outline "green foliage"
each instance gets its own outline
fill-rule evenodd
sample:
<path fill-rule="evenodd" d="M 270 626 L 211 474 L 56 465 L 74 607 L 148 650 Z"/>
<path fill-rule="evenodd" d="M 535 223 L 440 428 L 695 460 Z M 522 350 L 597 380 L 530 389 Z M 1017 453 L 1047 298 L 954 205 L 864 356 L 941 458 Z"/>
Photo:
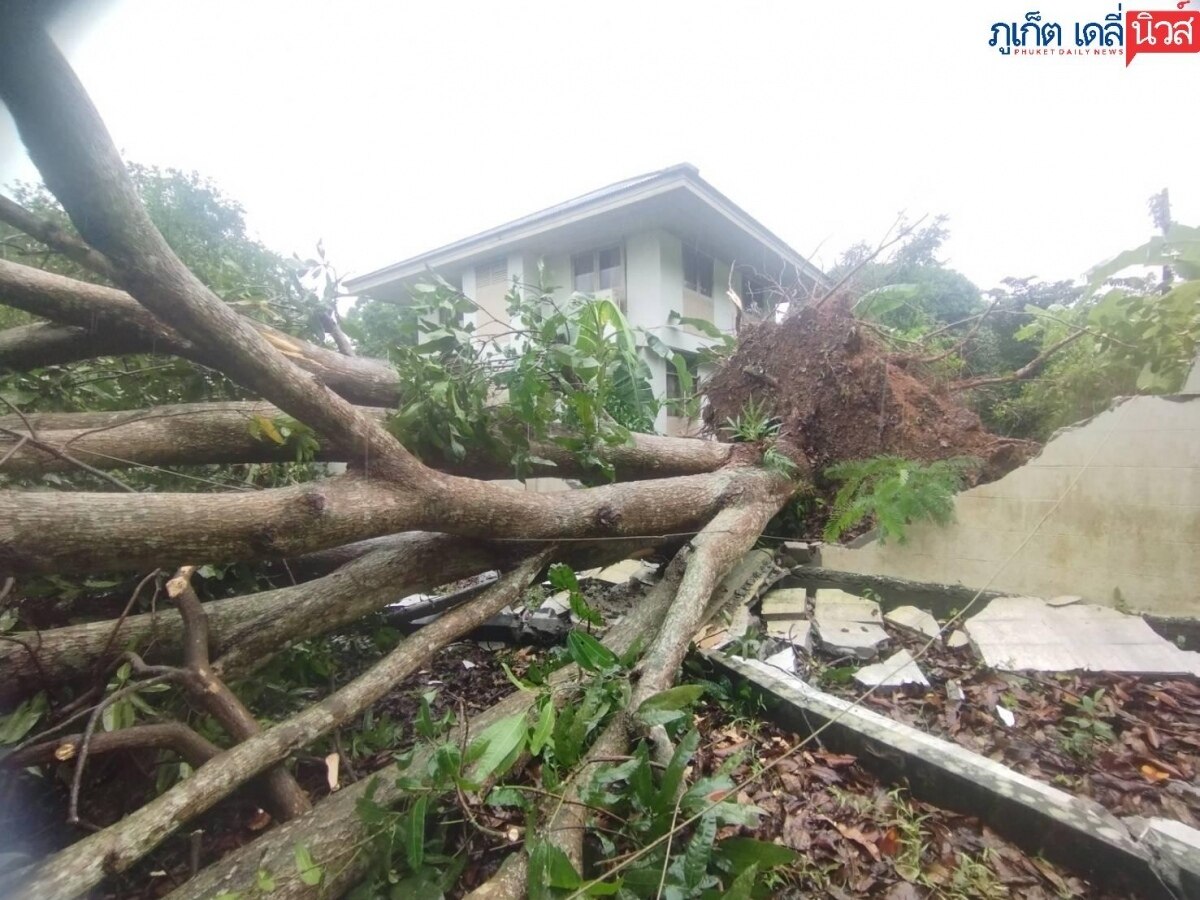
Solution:
<path fill-rule="evenodd" d="M 0 716 L 0 747 L 10 746 L 20 743 L 34 728 L 48 709 L 48 699 L 46 693 L 42 691 L 26 699 L 7 715 Z"/>
<path fill-rule="evenodd" d="M 575 573 L 570 567 L 563 563 L 556 563 L 550 566 L 547 575 L 549 581 L 556 590 L 568 592 L 571 612 L 579 619 L 589 625 L 603 625 L 603 619 L 599 612 L 589 605 L 584 597 Z"/>
<path fill-rule="evenodd" d="M 880 531 L 881 539 L 895 538 L 903 544 L 907 526 L 918 521 L 929 520 L 942 525 L 951 522 L 953 515 L 953 496 L 963 485 L 966 473 L 979 464 L 976 460 L 960 457 L 926 464 L 894 456 L 884 455 L 865 460 L 843 462 L 827 468 L 824 474 L 830 480 L 842 483 L 835 498 L 833 510 L 825 531 L 825 539 L 832 541 L 872 517 Z"/>
<path fill-rule="evenodd" d="M 856 296 L 855 313 L 905 337 L 914 338 L 928 332 L 938 325 L 958 321 L 982 309 L 981 292 L 971 281 L 936 258 L 942 244 L 949 235 L 944 217 L 938 217 L 933 223 L 911 233 L 890 260 L 867 262 L 853 276 L 848 288 Z M 834 282 L 849 273 L 873 252 L 864 242 L 849 248 L 829 274 Z"/>
<path fill-rule="evenodd" d="M 650 389 L 650 371 L 640 355 L 633 330 L 615 303 L 577 295 L 559 302 L 549 292 L 514 286 L 507 295 L 511 334 L 481 338 L 467 319 L 476 305 L 445 281 L 416 285 L 412 301 L 399 308 L 390 355 L 400 375 L 404 400 L 388 426 L 419 455 L 460 462 L 477 450 L 511 455 L 516 476 L 527 477 L 533 464 L 553 465 L 533 452 L 532 445 L 539 441 L 555 442 L 607 479 L 616 475 L 597 453 L 599 447 L 629 442 L 631 428 L 650 431 L 659 406 Z"/>
<path fill-rule="evenodd" d="M 740 442 L 755 443 L 776 437 L 780 427 L 779 422 L 773 419 L 766 405 L 751 397 L 736 417 L 728 418 L 722 429 L 727 432 L 734 441 Z"/>
<path fill-rule="evenodd" d="M 1073 715 L 1064 717 L 1063 722 L 1065 727 L 1061 729 L 1060 743 L 1065 751 L 1080 761 L 1087 762 L 1093 758 L 1100 746 L 1113 743 L 1116 738 L 1112 726 L 1103 719 L 1110 714 L 1103 704 L 1105 692 L 1102 687 L 1090 695 L 1085 695 L 1072 702 L 1077 712 Z"/>

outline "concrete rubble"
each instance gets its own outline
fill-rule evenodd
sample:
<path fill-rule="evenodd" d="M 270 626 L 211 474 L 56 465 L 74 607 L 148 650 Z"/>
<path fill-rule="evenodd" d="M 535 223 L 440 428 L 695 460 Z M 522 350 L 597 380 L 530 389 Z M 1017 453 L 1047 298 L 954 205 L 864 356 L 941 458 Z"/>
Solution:
<path fill-rule="evenodd" d="M 769 621 L 765 622 L 766 635 L 788 642 L 793 647 L 807 654 L 811 654 L 813 649 L 812 622 L 805 619 L 795 619 L 797 620 Z"/>
<path fill-rule="evenodd" d="M 1037 597 L 1006 597 L 992 600 L 987 607 L 965 622 L 964 630 L 984 663 L 992 668 L 1008 671 L 1034 670 L 1043 672 L 1100 671 L 1164 675 L 1185 674 L 1200 676 L 1200 653 L 1184 651 L 1152 630 L 1142 618 L 1105 607 L 1077 602 L 1057 607 Z"/>
<path fill-rule="evenodd" d="M 826 652 L 846 656 L 854 656 L 864 660 L 872 660 L 889 637 L 881 626 L 882 616 L 877 602 L 834 589 L 821 589 L 816 592 L 813 618 L 819 643 Z"/>
<path fill-rule="evenodd" d="M 860 668 L 854 675 L 855 682 L 862 687 L 873 688 L 896 688 L 909 685 L 929 686 L 929 682 L 908 650 L 902 649 L 882 662 Z"/>
<path fill-rule="evenodd" d="M 885 620 L 890 624 L 922 634 L 928 637 L 937 637 L 940 632 L 940 627 L 936 619 L 928 612 L 913 606 L 901 606 L 885 614 Z"/>
<path fill-rule="evenodd" d="M 796 619 L 802 619 L 807 617 L 807 591 L 802 588 L 781 588 L 773 590 L 766 594 L 762 602 L 761 615 L 764 621 L 768 622 L 777 621 L 790 621 Z"/>
<path fill-rule="evenodd" d="M 788 646 L 778 652 L 768 657 L 764 660 L 765 664 L 781 670 L 790 675 L 795 673 L 796 660 L 794 648 Z"/>
<path fill-rule="evenodd" d="M 970 640 L 962 629 L 956 629 L 947 637 L 945 642 L 947 647 L 951 649 L 958 649 L 969 646 Z"/>
<path fill-rule="evenodd" d="M 591 569 L 591 577 L 613 584 L 624 584 L 635 578 L 643 583 L 650 584 L 656 579 L 657 566 L 637 559 L 625 559 L 597 571 Z"/>

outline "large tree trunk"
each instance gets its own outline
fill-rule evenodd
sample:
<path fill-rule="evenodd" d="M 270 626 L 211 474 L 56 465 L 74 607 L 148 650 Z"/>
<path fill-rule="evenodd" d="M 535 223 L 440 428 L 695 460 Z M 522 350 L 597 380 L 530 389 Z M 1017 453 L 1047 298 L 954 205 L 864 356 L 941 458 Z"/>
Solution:
<path fill-rule="evenodd" d="M 217 697 L 221 719 L 239 743 L 199 766 L 193 775 L 129 816 L 32 867 L 15 897 L 75 897 L 136 863 L 185 823 L 268 771 L 275 798 L 293 814 L 304 807 L 282 765 L 288 755 L 358 716 L 445 646 L 514 601 L 550 559 L 600 559 L 636 548 L 692 537 L 649 602 L 612 632 L 615 644 L 644 637 L 650 646 L 634 696 L 635 703 L 670 684 L 717 581 L 796 487 L 787 476 L 760 466 L 761 449 L 646 436 L 597 451 L 627 481 L 545 495 L 480 480 L 508 474 L 506 459 L 472 459 L 448 472 L 416 457 L 385 425 L 380 407 L 395 407 L 403 393 L 399 375 L 386 363 L 332 351 L 248 320 L 220 300 L 187 269 L 152 224 L 96 110 L 49 38 L 23 3 L 0 8 L 0 92 L 35 163 L 79 232 L 79 239 L 30 218 L 12 203 L 0 204 L 0 215 L 118 287 L 96 286 L 0 260 L 0 299 L 52 322 L 0 334 L 0 365 L 66 362 L 76 354 L 153 352 L 173 354 L 223 374 L 259 401 L 97 414 L 14 414 L 0 418 L 0 464 L 21 478 L 84 467 L 90 476 L 113 480 L 107 469 L 280 460 L 288 450 L 251 435 L 253 416 L 291 416 L 318 436 L 321 459 L 348 462 L 350 474 L 295 486 L 234 493 L 0 491 L 0 591 L 12 588 L 8 576 L 141 571 L 219 563 L 280 561 L 309 554 L 310 581 L 274 591 L 203 604 L 181 593 L 185 616 L 166 612 L 19 635 L 0 643 L 0 661 L 13 672 L 0 689 L 13 699 L 64 680 L 102 677 L 115 647 L 129 656 L 138 674 L 181 673 L 201 708 Z M 260 731 L 223 680 L 245 675 L 288 642 L 345 627 L 401 595 L 490 568 L 509 570 L 494 585 L 405 640 L 365 674 L 286 721 Z M 533 448 L 545 461 L 535 474 L 586 474 L 574 457 L 551 442 Z M 143 740 L 199 758 L 209 750 L 173 732 L 140 732 Z M 339 852 L 356 841 L 353 819 L 341 805 L 328 834 L 340 836 Z M 88 698 L 104 694 L 103 678 L 72 705 L 93 726 L 110 694 L 89 710 Z M 182 649 L 184 668 L 145 663 L 131 651 L 152 641 L 164 664 Z M 216 875 L 219 884 L 239 883 L 249 869 L 240 856 Z M 356 857 L 339 870 L 339 885 L 362 871 Z M 136 736 L 97 741 L 109 753 Z M 303 830 L 322 822 L 310 812 L 295 821 Z M 74 721 L 63 714 L 49 725 L 54 734 Z M 278 856 L 282 847 L 271 834 L 263 850 Z M 46 752 L 42 734 L 24 753 Z M 522 694 L 501 708 L 528 708 Z M 608 738 L 615 745 L 625 740 L 624 724 Z M 352 788 L 326 804 L 346 804 Z M 665 627 L 660 615 L 672 599 Z"/>

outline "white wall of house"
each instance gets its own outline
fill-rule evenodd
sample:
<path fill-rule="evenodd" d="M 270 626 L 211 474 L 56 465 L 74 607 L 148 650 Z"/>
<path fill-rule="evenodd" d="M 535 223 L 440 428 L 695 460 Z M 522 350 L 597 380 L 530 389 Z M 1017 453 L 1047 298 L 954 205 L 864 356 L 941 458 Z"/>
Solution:
<path fill-rule="evenodd" d="M 735 323 L 735 310 L 726 293 L 730 282 L 731 260 L 714 259 L 713 296 L 708 298 L 687 289 L 684 284 L 683 240 L 662 228 L 627 235 L 620 243 L 623 249 L 626 312 L 632 326 L 649 330 L 674 349 L 694 353 L 708 343 L 694 328 L 667 325 L 672 311 L 687 315 L 710 315 L 715 325 L 723 330 L 732 331 Z M 514 277 L 527 286 L 539 281 L 539 264 L 546 283 L 556 287 L 555 296 L 566 298 L 574 291 L 571 252 L 566 251 L 542 255 L 531 251 L 520 251 L 507 254 L 508 288 Z M 465 295 L 484 304 L 492 315 L 505 320 L 499 285 L 479 288 L 476 276 L 477 266 L 471 265 L 460 271 L 462 289 Z M 667 363 L 647 351 L 645 357 L 651 372 L 651 384 L 656 395 L 664 396 L 667 389 Z M 663 409 L 655 425 L 661 431 L 677 435 L 694 431 L 698 423 L 667 415 Z M 474 313 L 469 316 L 479 334 L 492 334 L 502 329 L 485 316 Z M 740 290 L 741 276 L 735 271 L 733 281 L 735 290 Z M 598 246 L 573 248 L 573 253 L 602 248 Z M 602 242 L 605 247 L 614 242 Z"/>

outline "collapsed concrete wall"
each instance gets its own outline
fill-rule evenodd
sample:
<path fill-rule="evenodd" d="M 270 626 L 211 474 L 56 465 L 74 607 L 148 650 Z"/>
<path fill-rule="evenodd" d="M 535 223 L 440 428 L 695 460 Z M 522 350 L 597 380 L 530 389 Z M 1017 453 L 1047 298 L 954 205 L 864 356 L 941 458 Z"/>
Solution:
<path fill-rule="evenodd" d="M 1092 419 L 1056 434 L 1035 459 L 996 482 L 965 491 L 956 498 L 956 523 L 944 527 L 923 523 L 910 527 L 906 544 L 880 542 L 869 535 L 849 547 L 829 546 L 822 548 L 822 564 L 828 568 L 1044 596 L 1075 594 L 1102 605 L 1127 604 L 1133 611 L 1200 618 L 1200 395 L 1125 398 Z"/>

